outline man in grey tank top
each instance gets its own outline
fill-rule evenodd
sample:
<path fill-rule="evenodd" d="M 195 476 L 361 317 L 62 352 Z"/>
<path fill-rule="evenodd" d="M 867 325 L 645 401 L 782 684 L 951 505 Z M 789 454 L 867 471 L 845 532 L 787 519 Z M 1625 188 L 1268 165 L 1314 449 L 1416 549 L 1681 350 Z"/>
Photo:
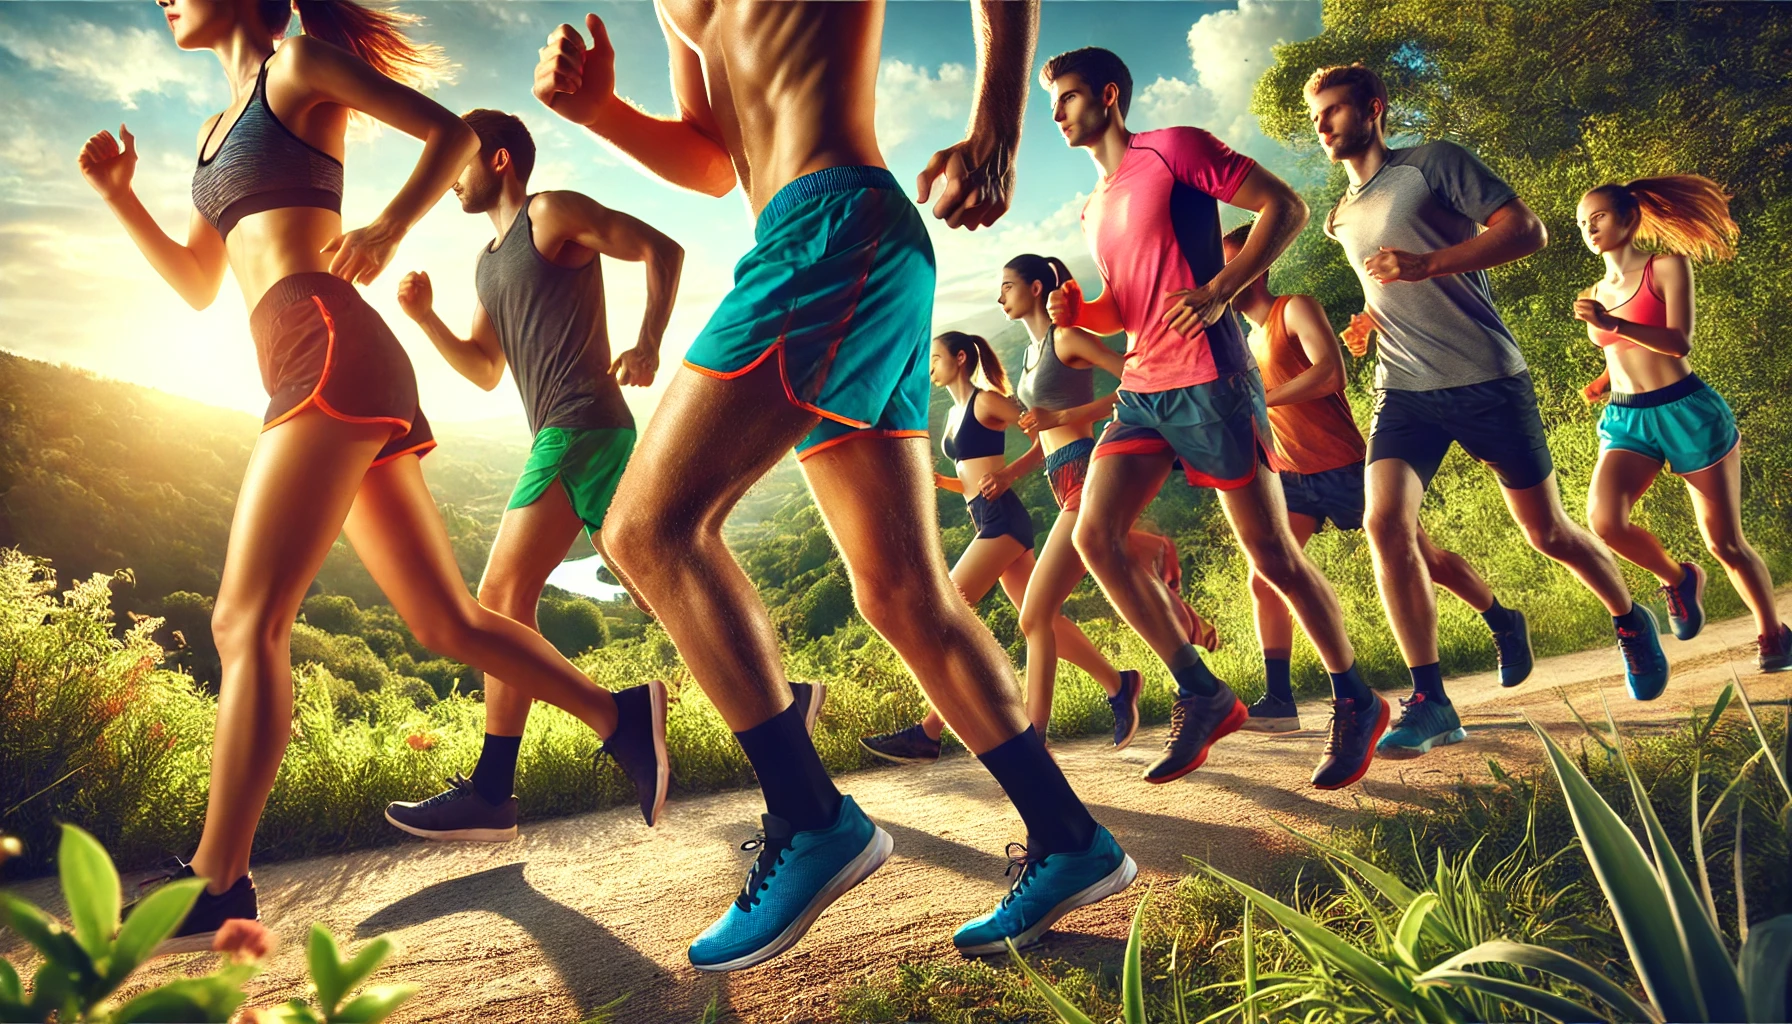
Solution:
<path fill-rule="evenodd" d="M 1325 232 L 1341 244 L 1363 287 L 1368 313 L 1381 339 L 1367 461 L 1367 528 L 1382 598 L 1415 688 L 1400 720 L 1377 747 L 1381 757 L 1417 757 L 1435 746 L 1467 738 L 1443 688 L 1439 667 L 1435 597 L 1418 542 L 1418 511 L 1426 488 L 1453 442 L 1496 473 L 1509 509 L 1534 548 L 1572 570 L 1611 613 L 1633 694 L 1653 696 L 1665 685 L 1668 670 L 1650 613 L 1634 604 L 1609 550 L 1565 515 L 1529 373 L 1515 340 L 1495 310 L 1486 271 L 1533 254 L 1547 243 L 1545 227 L 1508 185 L 1471 154 L 1448 140 L 1393 150 L 1385 142 L 1386 87 L 1374 72 L 1359 64 L 1318 69 L 1306 85 L 1305 98 L 1322 147 L 1333 162 L 1344 163 L 1350 186 L 1325 221 Z M 1354 322 L 1345 338 L 1360 355 L 1368 342 Z"/>
<path fill-rule="evenodd" d="M 584 529 L 599 552 L 603 519 L 634 444 L 634 423 L 619 386 L 649 386 L 658 368 L 660 345 L 677 289 L 684 250 L 654 228 L 574 192 L 526 193 L 536 152 L 522 120 L 498 111 L 476 109 L 463 116 L 480 138 L 481 150 L 453 187 L 465 212 L 489 214 L 498 236 L 479 253 L 476 275 L 478 300 L 469 337 L 459 337 L 434 313 L 428 274 L 410 273 L 399 286 L 399 302 L 455 370 L 486 391 L 498 387 L 508 366 L 519 388 L 533 438 L 531 452 L 500 525 L 478 593 L 482 605 L 532 627 L 545 581 Z M 425 838 L 500 841 L 516 836 L 515 770 L 530 700 L 489 674 L 485 679 L 486 740 L 472 778 L 427 801 L 392 803 L 385 814 L 396 827 Z M 647 306 L 636 345 L 612 359 L 607 335 L 600 255 L 646 264 Z M 664 792 L 642 795 L 644 813 L 651 825 Z"/>

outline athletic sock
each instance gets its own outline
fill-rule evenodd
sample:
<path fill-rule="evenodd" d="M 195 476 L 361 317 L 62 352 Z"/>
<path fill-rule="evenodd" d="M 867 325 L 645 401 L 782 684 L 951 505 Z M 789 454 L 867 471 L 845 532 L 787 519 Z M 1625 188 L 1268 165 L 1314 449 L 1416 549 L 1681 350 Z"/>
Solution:
<path fill-rule="evenodd" d="M 1019 813 L 1028 831 L 1027 846 L 1029 855 L 1036 858 L 1055 853 L 1078 852 L 1088 849 L 1097 825 L 1070 786 L 1058 764 L 1052 759 L 1034 728 L 1029 726 L 1024 732 L 980 755 L 979 759 L 995 778 Z"/>
<path fill-rule="evenodd" d="M 1210 696 L 1217 692 L 1220 682 L 1205 665 L 1196 649 L 1191 644 L 1184 644 L 1166 664 L 1178 686 L 1178 700 L 1201 696 Z"/>
<path fill-rule="evenodd" d="M 1409 668 L 1415 694 L 1423 694 L 1427 700 L 1447 706 L 1450 702 L 1445 693 L 1439 663 L 1435 662 L 1427 665 Z"/>
<path fill-rule="evenodd" d="M 1646 628 L 1645 613 L 1639 606 L 1633 603 L 1630 609 L 1624 615 L 1613 616 L 1614 628 L 1635 632 L 1639 632 Z"/>
<path fill-rule="evenodd" d="M 800 709 L 794 704 L 759 725 L 735 734 L 757 775 L 769 813 L 788 822 L 795 833 L 828 828 L 836 821 L 841 797 L 828 775 L 806 729 Z"/>
<path fill-rule="evenodd" d="M 1511 610 L 1502 606 L 1496 596 L 1488 609 L 1479 613 L 1489 628 L 1496 632 L 1502 632 L 1512 627 Z"/>
<path fill-rule="evenodd" d="M 477 794 L 487 802 L 494 805 L 504 802 L 513 794 L 516 770 L 522 736 L 498 736 L 486 732 L 481 753 L 470 780 Z"/>
<path fill-rule="evenodd" d="M 1330 673 L 1333 694 L 1335 699 L 1350 698 L 1362 704 L 1368 702 L 1372 696 L 1372 692 L 1358 672 L 1357 666 L 1354 662 L 1344 673 Z M 1441 695 L 1441 680 L 1438 689 Z"/>
<path fill-rule="evenodd" d="M 1287 657 L 1271 657 L 1267 652 L 1264 658 L 1267 694 L 1274 700 L 1289 703 L 1294 701 L 1291 686 L 1291 660 Z"/>

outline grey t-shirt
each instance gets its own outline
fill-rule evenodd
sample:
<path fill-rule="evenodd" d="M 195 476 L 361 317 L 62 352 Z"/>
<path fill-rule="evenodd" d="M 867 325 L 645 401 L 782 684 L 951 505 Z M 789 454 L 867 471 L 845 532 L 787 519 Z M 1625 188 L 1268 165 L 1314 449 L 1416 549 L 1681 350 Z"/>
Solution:
<path fill-rule="evenodd" d="M 1458 387 L 1516 375 L 1528 368 L 1514 338 L 1495 312 L 1486 271 L 1441 276 L 1418 282 L 1377 283 L 1365 270 L 1364 261 L 1384 247 L 1417 253 L 1441 250 L 1473 238 L 1493 212 L 1517 197 L 1511 188 L 1472 154 L 1451 142 L 1441 141 L 1390 151 L 1386 162 L 1368 182 L 1343 196 L 1326 221 L 1325 232 L 1340 242 L 1362 285 L 1368 309 L 1381 329 L 1376 388 L 1417 391 Z"/>

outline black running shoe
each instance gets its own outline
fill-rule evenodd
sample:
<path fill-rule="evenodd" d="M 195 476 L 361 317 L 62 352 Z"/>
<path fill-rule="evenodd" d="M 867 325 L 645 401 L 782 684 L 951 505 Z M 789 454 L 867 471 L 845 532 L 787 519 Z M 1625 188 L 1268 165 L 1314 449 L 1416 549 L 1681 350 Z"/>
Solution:
<path fill-rule="evenodd" d="M 1165 753 L 1145 771 L 1143 778 L 1150 783 L 1165 783 L 1176 780 L 1198 768 L 1204 763 L 1212 745 L 1220 739 L 1240 729 L 1248 719 L 1248 709 L 1225 683 L 1220 682 L 1214 694 L 1177 700 L 1172 703 L 1170 731 L 1165 743 Z"/>
<path fill-rule="evenodd" d="M 174 933 L 155 947 L 150 957 L 211 950 L 216 934 L 226 920 L 235 919 L 260 921 L 255 888 L 251 877 L 246 874 L 223 893 L 214 895 L 202 889 L 196 901 Z M 128 918 L 138 904 L 145 889 L 152 891 L 164 883 L 197 877 L 190 865 L 174 860 L 166 874 L 149 879 L 140 884 L 140 898 L 123 908 L 123 916 Z"/>
<path fill-rule="evenodd" d="M 886 761 L 899 764 L 929 764 L 938 760 L 941 752 L 941 741 L 928 737 L 922 725 L 918 723 L 894 732 L 861 738 L 861 746 L 874 755 Z"/>
<path fill-rule="evenodd" d="M 420 802 L 392 802 L 385 809 L 385 817 L 388 822 L 406 832 L 426 839 L 489 842 L 507 842 L 517 837 L 517 798 L 512 796 L 496 805 L 487 802 L 464 775 L 458 774 L 448 779 L 449 789 Z"/>
<path fill-rule="evenodd" d="M 1792 670 L 1792 628 L 1782 623 L 1777 635 L 1772 637 L 1764 635 L 1758 638 L 1758 655 L 1757 662 L 1759 671 L 1766 673 Z"/>
<path fill-rule="evenodd" d="M 791 682 L 789 685 L 793 693 L 794 703 L 801 711 L 805 727 L 808 733 L 813 736 L 816 723 L 827 693 L 826 683 Z"/>
<path fill-rule="evenodd" d="M 1114 717 L 1113 745 L 1116 750 L 1124 749 L 1130 744 L 1137 730 L 1139 701 L 1142 690 L 1142 674 L 1135 670 L 1124 670 L 1119 673 L 1120 679 L 1120 689 L 1116 694 L 1107 698 Z"/>
<path fill-rule="evenodd" d="M 1670 627 L 1676 638 L 1682 641 L 1690 641 L 1701 631 L 1705 621 L 1705 615 L 1702 602 L 1706 584 L 1706 575 L 1703 569 L 1695 563 L 1683 562 L 1681 566 L 1683 573 L 1683 580 L 1677 585 L 1663 585 L 1660 590 L 1666 601 Z"/>
<path fill-rule="evenodd" d="M 604 741 L 598 756 L 610 755 L 636 787 L 641 812 L 649 827 L 656 824 L 669 788 L 669 760 L 666 747 L 667 690 L 663 682 L 656 680 L 647 684 L 618 691 L 613 694 L 618 714 L 618 724 L 613 734 Z"/>
<path fill-rule="evenodd" d="M 1509 688 L 1517 686 L 1526 680 L 1534 668 L 1534 658 L 1527 621 L 1523 613 L 1515 609 L 1508 609 L 1509 623 L 1508 629 L 1492 631 L 1498 665 L 1500 686 Z"/>
<path fill-rule="evenodd" d="M 1296 731 L 1301 729 L 1296 704 L 1292 701 L 1283 701 L 1266 692 L 1261 698 L 1248 707 L 1248 719 L 1240 728 L 1244 731 L 1275 733 Z"/>
<path fill-rule="evenodd" d="M 1317 789 L 1332 790 L 1344 788 L 1358 781 L 1367 771 L 1371 763 L 1376 745 L 1389 724 L 1390 709 L 1386 701 L 1378 695 L 1371 695 L 1369 702 L 1360 702 L 1353 698 L 1335 699 L 1324 757 L 1312 776 L 1312 783 Z"/>

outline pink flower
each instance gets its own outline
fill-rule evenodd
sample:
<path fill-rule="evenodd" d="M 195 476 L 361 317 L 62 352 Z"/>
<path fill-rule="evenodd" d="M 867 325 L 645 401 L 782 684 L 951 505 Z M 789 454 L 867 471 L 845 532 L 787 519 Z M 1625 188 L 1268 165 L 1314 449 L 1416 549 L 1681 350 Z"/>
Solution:
<path fill-rule="evenodd" d="M 407 737 L 406 742 L 413 750 L 424 751 L 432 749 L 436 742 L 436 738 L 428 734 L 418 733 Z"/>
<path fill-rule="evenodd" d="M 234 918 L 226 920 L 217 932 L 212 945 L 213 950 L 238 961 L 257 961 L 267 956 L 272 950 L 276 942 L 276 936 L 258 921 L 246 919 Z"/>

